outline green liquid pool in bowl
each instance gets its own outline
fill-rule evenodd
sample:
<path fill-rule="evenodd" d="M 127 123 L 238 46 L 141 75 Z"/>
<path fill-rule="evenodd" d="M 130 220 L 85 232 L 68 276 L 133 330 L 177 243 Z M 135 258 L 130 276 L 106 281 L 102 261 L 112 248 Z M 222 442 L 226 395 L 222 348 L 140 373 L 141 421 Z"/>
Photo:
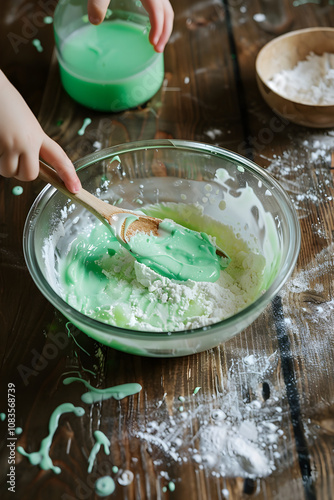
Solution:
<path fill-rule="evenodd" d="M 164 63 L 163 54 L 156 53 L 148 38 L 149 32 L 148 17 L 141 14 L 134 14 L 128 11 L 112 11 L 101 25 L 95 26 L 89 23 L 82 10 L 70 0 L 60 2 L 55 14 L 55 34 L 60 74 L 63 86 L 70 96 L 83 105 L 98 110 L 115 112 L 135 107 L 144 103 L 148 100 L 159 90 L 164 78 Z M 125 9 L 123 3 L 120 8 Z M 131 2 L 128 7 L 132 6 Z"/>

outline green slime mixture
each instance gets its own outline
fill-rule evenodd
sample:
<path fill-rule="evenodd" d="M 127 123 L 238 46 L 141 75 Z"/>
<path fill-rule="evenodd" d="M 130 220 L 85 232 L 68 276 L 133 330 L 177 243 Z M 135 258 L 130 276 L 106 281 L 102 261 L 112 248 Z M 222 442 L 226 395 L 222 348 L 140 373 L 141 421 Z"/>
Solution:
<path fill-rule="evenodd" d="M 192 206 L 193 229 L 202 232 L 204 228 L 213 237 L 217 236 L 217 244 L 232 256 L 231 262 L 226 269 L 219 271 L 219 278 L 215 282 L 196 281 L 191 279 L 180 281 L 163 276 L 136 260 L 102 224 L 91 223 L 82 215 L 81 228 L 69 243 L 67 253 L 63 252 L 58 261 L 59 285 L 62 296 L 70 305 L 86 315 L 103 322 L 123 328 L 146 331 L 176 331 L 205 326 L 219 321 L 233 315 L 253 301 L 262 290 L 262 279 L 265 262 L 264 256 L 251 251 L 246 242 L 236 236 L 231 228 L 202 215 L 200 209 Z M 146 212 L 158 217 L 172 219 L 182 224 L 182 204 L 168 204 L 149 207 Z M 178 251 L 187 253 L 187 248 L 178 248 Z M 188 213 L 190 208 L 186 206 Z"/>
<path fill-rule="evenodd" d="M 227 257 L 219 257 L 216 252 L 216 247 L 212 242 L 206 233 L 193 231 L 178 224 L 170 220 L 163 220 L 159 225 L 159 236 L 149 235 L 139 231 L 125 243 L 120 237 L 117 228 L 114 233 L 118 240 L 124 247 L 128 249 L 138 262 L 147 266 L 161 276 L 176 280 L 183 281 L 189 280 L 207 282 L 213 282 L 217 281 L 220 275 L 220 269 L 226 268 L 231 260 Z M 125 219 L 125 235 L 129 219 L 130 223 L 138 217 L 130 216 Z"/>

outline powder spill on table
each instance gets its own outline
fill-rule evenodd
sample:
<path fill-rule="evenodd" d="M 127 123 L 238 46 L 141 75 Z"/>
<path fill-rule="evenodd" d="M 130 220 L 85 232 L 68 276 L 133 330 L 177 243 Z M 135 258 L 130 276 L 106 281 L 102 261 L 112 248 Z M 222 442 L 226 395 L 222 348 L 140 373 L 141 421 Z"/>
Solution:
<path fill-rule="evenodd" d="M 296 133 L 292 136 L 290 145 L 283 150 L 282 154 L 271 157 L 268 155 L 261 155 L 269 164 L 267 168 L 270 173 L 279 180 L 283 187 L 289 195 L 297 211 L 299 219 L 308 217 L 310 211 L 304 202 L 310 202 L 311 204 L 330 203 L 333 199 L 330 189 L 332 182 L 332 174 L 330 169 L 331 163 L 331 154 L 333 147 L 333 142 L 334 132 L 328 130 L 325 135 L 318 135 L 317 133 L 303 132 Z M 301 153 L 296 154 L 296 149 L 293 144 L 300 148 Z M 317 184 L 314 183 L 314 174 L 317 178 Z"/>
<path fill-rule="evenodd" d="M 272 388 L 270 396 L 266 401 L 257 398 L 247 402 L 242 391 L 243 381 L 254 395 L 258 391 L 258 387 L 276 367 L 278 360 L 278 353 L 271 356 L 260 354 L 247 354 L 237 362 L 238 366 L 232 363 L 229 372 L 229 382 L 225 390 L 213 399 L 200 398 L 200 391 L 196 396 L 196 400 L 185 398 L 183 412 L 174 414 L 166 420 L 164 409 L 168 395 L 166 395 L 158 409 L 153 403 L 148 410 L 150 421 L 140 423 L 136 436 L 147 444 L 148 450 L 157 460 L 160 454 L 168 456 L 172 461 L 181 464 L 189 458 L 200 470 L 205 470 L 222 477 L 265 477 L 279 466 L 281 459 L 280 450 L 284 449 L 284 434 L 282 430 L 282 421 L 285 417 L 282 413 L 281 402 L 284 395 L 277 392 Z M 244 380 L 237 382 L 235 373 L 242 373 Z"/>

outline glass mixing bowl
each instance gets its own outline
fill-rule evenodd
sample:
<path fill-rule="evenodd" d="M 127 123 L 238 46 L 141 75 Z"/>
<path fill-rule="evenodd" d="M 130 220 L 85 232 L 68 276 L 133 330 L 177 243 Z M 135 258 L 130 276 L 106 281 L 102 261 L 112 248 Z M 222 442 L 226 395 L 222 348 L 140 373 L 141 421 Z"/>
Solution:
<path fill-rule="evenodd" d="M 83 187 L 94 194 L 101 195 L 111 203 L 121 203 L 122 207 L 134 210 L 156 203 L 198 204 L 202 206 L 204 215 L 228 225 L 257 252 L 262 254 L 266 260 L 261 288 L 254 301 L 236 314 L 212 325 L 194 329 L 172 332 L 149 332 L 126 329 L 110 325 L 88 317 L 66 303 L 61 296 L 57 273 L 59 255 L 67 249 L 64 240 L 76 223 L 83 209 L 48 184 L 41 192 L 33 204 L 26 220 L 23 242 L 25 259 L 29 270 L 37 286 L 47 299 L 69 320 L 78 328 L 89 336 L 106 345 L 119 350 L 144 356 L 167 357 L 188 355 L 209 349 L 231 338 L 243 330 L 257 318 L 280 289 L 291 274 L 298 256 L 300 245 L 300 228 L 294 207 L 279 183 L 264 170 L 249 160 L 233 152 L 217 147 L 200 143 L 176 140 L 152 140 L 125 144 L 109 148 L 87 156 L 75 163 Z M 45 241 L 49 242 L 46 250 Z"/>

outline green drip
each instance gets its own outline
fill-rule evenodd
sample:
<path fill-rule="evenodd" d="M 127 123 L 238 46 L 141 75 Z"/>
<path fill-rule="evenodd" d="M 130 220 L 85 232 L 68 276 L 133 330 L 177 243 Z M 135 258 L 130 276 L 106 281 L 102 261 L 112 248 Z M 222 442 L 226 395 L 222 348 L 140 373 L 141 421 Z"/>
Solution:
<path fill-rule="evenodd" d="M 136 198 L 132 200 L 132 201 L 137 203 L 141 205 L 143 204 L 143 202 L 140 198 Z"/>
<path fill-rule="evenodd" d="M 83 371 L 92 375 L 95 377 L 96 377 L 96 373 L 91 370 L 87 369 L 83 367 L 82 368 Z"/>
<path fill-rule="evenodd" d="M 201 388 L 202 387 L 196 387 L 193 392 L 194 395 L 196 395 L 199 391 Z"/>
<path fill-rule="evenodd" d="M 23 430 L 21 427 L 17 427 L 15 430 L 15 434 L 18 435 L 22 434 Z"/>
<path fill-rule="evenodd" d="M 174 484 L 171 480 L 168 485 L 169 491 L 173 492 L 174 490 L 175 492 L 175 482 Z"/>
<path fill-rule="evenodd" d="M 112 468 L 112 472 L 116 474 L 118 471 L 119 470 L 117 466 L 113 466 Z"/>
<path fill-rule="evenodd" d="M 140 384 L 134 383 L 129 383 L 103 389 L 98 389 L 93 387 L 85 380 L 75 377 L 68 377 L 63 380 L 63 385 L 69 385 L 70 383 L 78 381 L 84 384 L 90 391 L 86 393 L 81 396 L 81 400 L 87 404 L 91 404 L 112 398 L 116 400 L 120 400 L 126 397 L 136 394 L 140 392 L 142 388 Z"/>
<path fill-rule="evenodd" d="M 82 136 L 82 134 L 83 136 L 88 125 L 90 125 L 92 121 L 90 118 L 85 118 L 82 126 L 79 130 L 78 133 L 78 135 Z"/>
<path fill-rule="evenodd" d="M 94 432 L 94 437 L 96 441 L 92 449 L 88 459 L 89 466 L 88 467 L 88 472 L 91 473 L 93 468 L 94 463 L 97 455 L 102 445 L 104 448 L 105 454 L 108 455 L 110 454 L 110 442 L 109 440 L 102 431 L 98 430 Z"/>
<path fill-rule="evenodd" d="M 72 325 L 72 323 L 68 321 L 65 326 L 67 330 L 68 336 L 72 338 L 76 345 L 84 352 L 89 356 L 91 355 L 81 346 L 80 345 L 77 341 L 73 335 L 70 330 L 70 327 L 67 325 Z M 93 372 L 92 373 L 95 375 Z M 88 371 L 87 369 L 86 371 Z"/>
<path fill-rule="evenodd" d="M 32 43 L 35 47 L 38 52 L 43 52 L 43 48 L 39 39 L 36 39 L 32 40 Z"/>
<path fill-rule="evenodd" d="M 0 420 L 3 421 L 5 420 L 6 416 L 6 414 L 4 413 L 0 413 Z"/>
<path fill-rule="evenodd" d="M 298 7 L 298 6 L 310 3 L 316 4 L 320 4 L 320 0 L 297 0 L 293 1 L 293 7 Z"/>
<path fill-rule="evenodd" d="M 116 206 L 120 204 L 124 201 L 122 197 L 120 198 L 119 198 L 114 202 L 113 203 L 114 206 Z M 139 218 L 137 217 L 133 220 L 137 220 Z"/>
<path fill-rule="evenodd" d="M 23 187 L 21 186 L 14 186 L 12 190 L 12 194 L 16 196 L 20 196 L 23 192 Z"/>
<path fill-rule="evenodd" d="M 118 155 L 114 156 L 110 161 L 110 164 L 115 161 L 116 161 L 121 164 L 121 160 L 119 156 Z"/>
<path fill-rule="evenodd" d="M 115 484 L 114 480 L 110 477 L 109 476 L 105 476 L 98 479 L 95 484 L 95 491 L 98 496 L 105 497 L 112 494 L 114 492 L 115 488 Z"/>
<path fill-rule="evenodd" d="M 51 415 L 49 423 L 49 435 L 42 440 L 39 451 L 30 453 L 26 452 L 21 446 L 17 447 L 17 451 L 24 456 L 26 456 L 32 465 L 39 465 L 41 469 L 46 470 L 51 470 L 58 475 L 62 470 L 58 467 L 54 466 L 52 460 L 49 455 L 49 452 L 53 437 L 57 429 L 60 416 L 65 413 L 73 412 L 77 416 L 84 416 L 84 409 L 80 407 L 76 407 L 71 403 L 63 403 L 56 408 Z"/>

